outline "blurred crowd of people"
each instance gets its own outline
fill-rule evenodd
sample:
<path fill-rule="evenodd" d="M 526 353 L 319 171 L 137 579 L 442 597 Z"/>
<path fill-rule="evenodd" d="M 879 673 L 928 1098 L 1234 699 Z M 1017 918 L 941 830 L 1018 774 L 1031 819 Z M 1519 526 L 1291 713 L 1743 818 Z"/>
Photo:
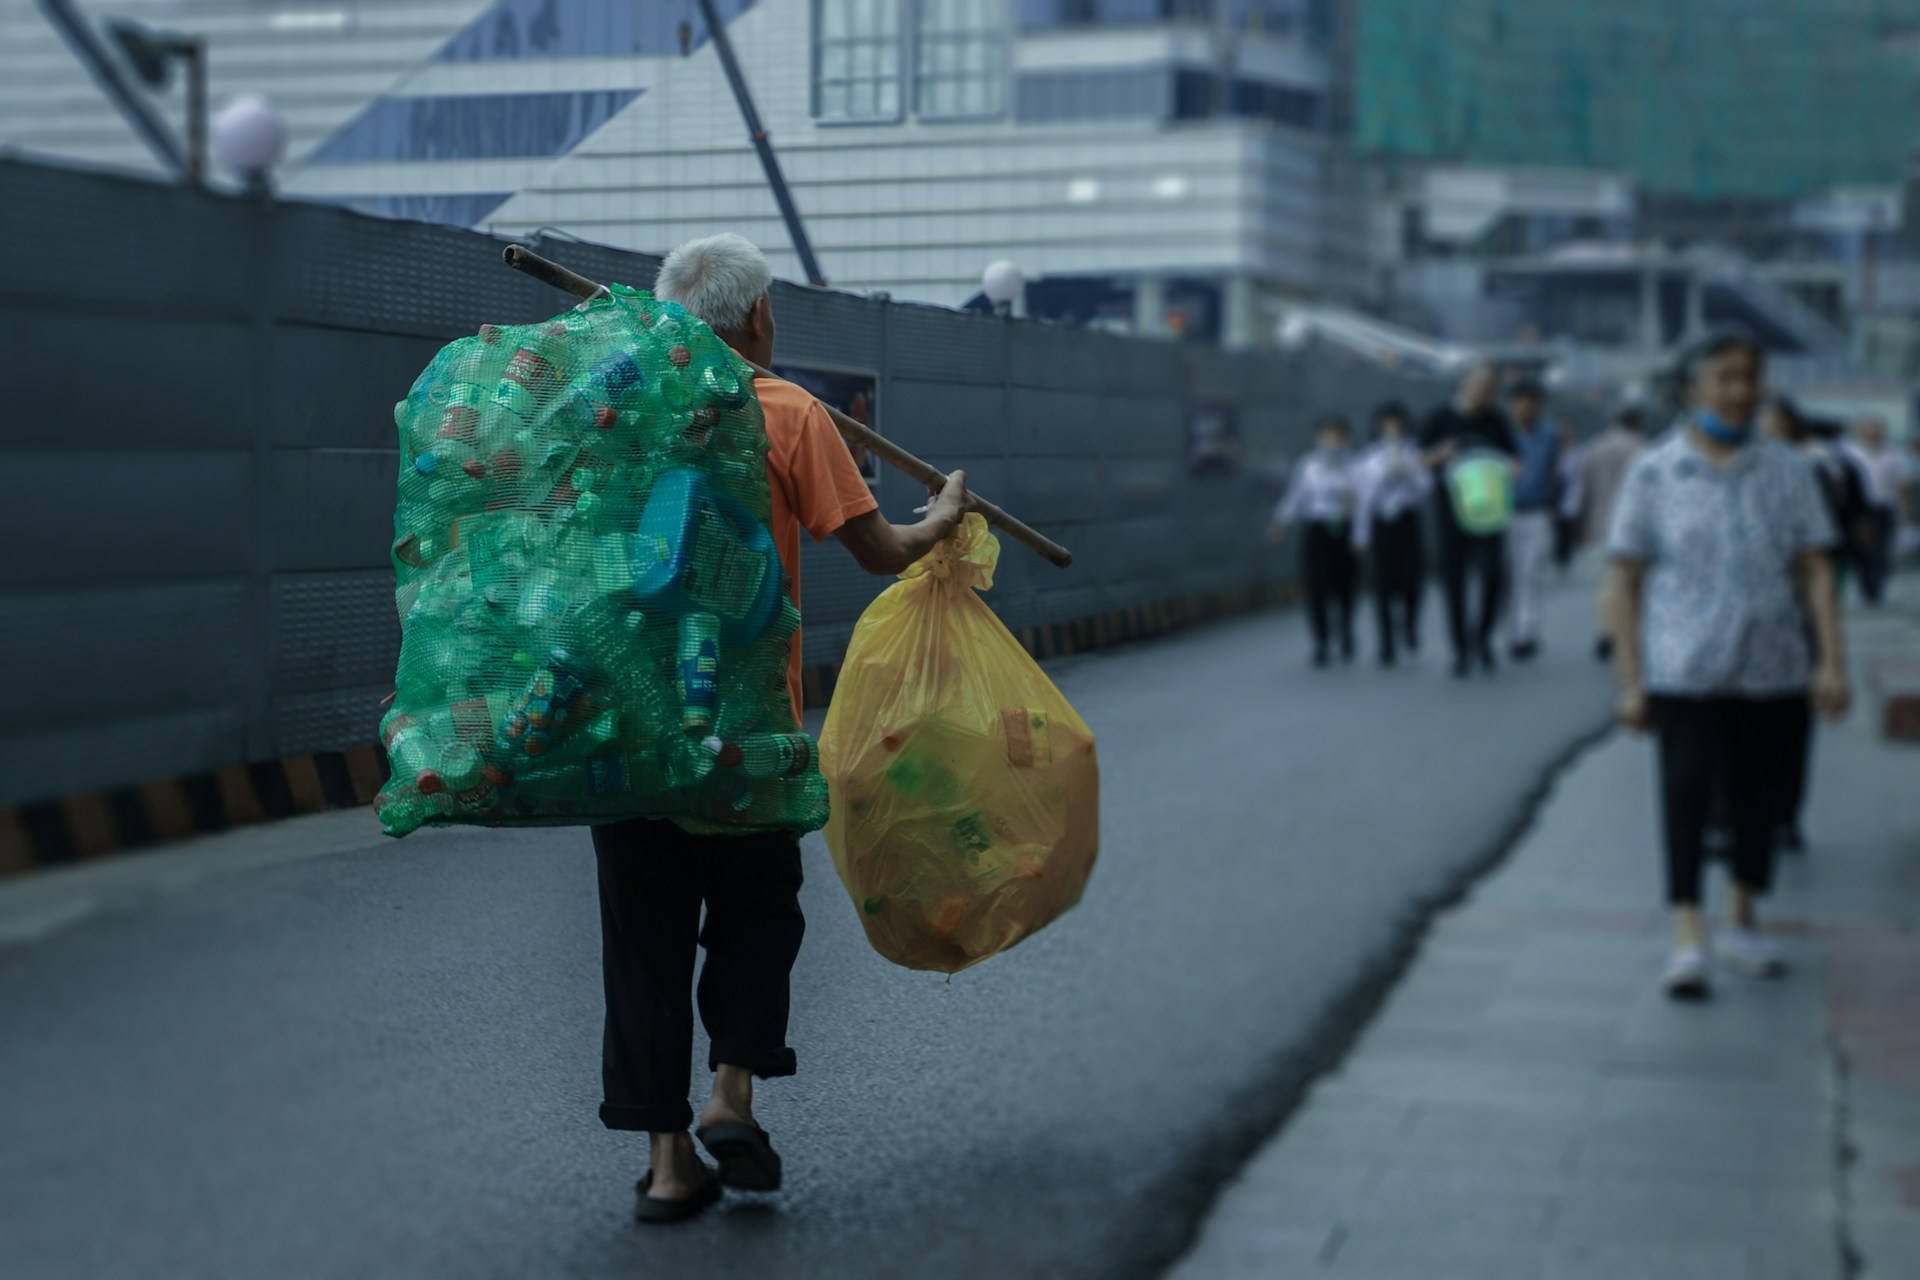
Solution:
<path fill-rule="evenodd" d="M 1787 396 L 1765 394 L 1765 351 L 1739 334 L 1702 342 L 1667 380 L 1659 407 L 1624 406 L 1590 439 L 1551 417 L 1541 383 L 1481 364 L 1464 375 L 1451 399 L 1418 420 L 1398 402 L 1374 411 L 1370 443 L 1356 450 L 1348 421 L 1332 413 L 1317 422 L 1315 452 L 1295 465 L 1270 527 L 1271 545 L 1298 541 L 1316 667 L 1356 658 L 1355 605 L 1365 566 L 1376 603 L 1378 662 L 1389 667 L 1419 648 L 1429 543 L 1442 588 L 1455 677 L 1497 671 L 1496 639 L 1504 632 L 1507 659 L 1527 663 L 1542 649 L 1540 590 L 1551 564 L 1567 568 L 1580 548 L 1600 548 L 1607 566 L 1596 655 L 1615 664 L 1622 724 L 1657 738 L 1667 897 L 1677 937 L 1661 981 L 1674 998 L 1699 999 L 1709 994 L 1716 963 L 1765 978 L 1784 971 L 1783 958 L 1758 923 L 1757 902 L 1771 886 L 1777 853 L 1806 848 L 1800 825 L 1817 715 L 1844 715 L 1851 697 L 1841 637 L 1840 597 L 1850 590 L 1869 608 L 1882 603 L 1897 559 L 1920 551 L 1920 438 L 1898 446 L 1877 417 L 1847 425 L 1810 414 Z M 1731 871 L 1732 901 L 1725 929 L 1713 935 L 1702 917 L 1704 868 L 1717 855 Z"/>
<path fill-rule="evenodd" d="M 1430 565 L 1439 570 L 1455 676 L 1498 670 L 1497 639 L 1504 625 L 1509 659 L 1526 663 L 1541 652 L 1539 594 L 1549 566 L 1568 572 L 1580 551 L 1604 547 L 1618 495 L 1631 465 L 1647 447 L 1650 421 L 1662 413 L 1680 419 L 1679 404 L 1652 411 L 1636 403 L 1617 408 L 1600 433 L 1583 438 L 1572 423 L 1551 418 L 1545 388 L 1530 376 L 1503 379 L 1495 366 L 1482 364 L 1467 372 L 1452 399 L 1419 418 L 1402 402 L 1383 403 L 1372 413 L 1368 440 L 1357 443 L 1351 422 L 1339 413 L 1324 414 L 1315 425 L 1315 449 L 1292 467 L 1270 528 L 1269 545 L 1298 544 L 1315 667 L 1354 661 L 1363 583 L 1373 590 L 1378 663 L 1389 668 L 1420 648 L 1422 608 Z M 1903 448 L 1891 440 L 1885 421 L 1869 416 L 1852 425 L 1808 414 L 1786 395 L 1768 399 L 1759 425 L 1765 437 L 1793 446 L 1810 460 L 1839 538 L 1831 553 L 1840 585 L 1877 606 L 1898 558 L 1920 554 L 1920 434 Z M 1507 510 L 1488 521 L 1475 521 L 1464 508 L 1459 463 L 1501 459 L 1507 472 Z M 1603 633 L 1594 644 L 1598 658 L 1610 660 L 1614 642 Z"/>

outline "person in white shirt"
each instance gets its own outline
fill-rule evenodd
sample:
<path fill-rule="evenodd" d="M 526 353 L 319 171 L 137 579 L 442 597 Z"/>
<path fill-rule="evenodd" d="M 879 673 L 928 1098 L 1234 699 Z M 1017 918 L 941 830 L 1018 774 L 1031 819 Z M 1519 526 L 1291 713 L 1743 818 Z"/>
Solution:
<path fill-rule="evenodd" d="M 1868 511 L 1858 566 L 1862 594 L 1869 605 L 1878 605 L 1882 599 L 1893 556 L 1894 542 L 1900 519 L 1900 507 L 1908 481 L 1907 462 L 1897 449 L 1888 446 L 1886 424 L 1876 417 L 1865 417 L 1855 425 L 1853 439 L 1845 446 L 1849 455 L 1859 466 L 1865 482 Z"/>
<path fill-rule="evenodd" d="M 1315 452 L 1295 465 L 1286 494 L 1276 508 L 1268 537 L 1270 546 L 1283 546 L 1293 525 L 1303 525 L 1302 568 L 1314 643 L 1313 665 L 1324 668 L 1330 662 L 1330 642 L 1336 621 L 1342 659 L 1350 662 L 1354 654 L 1353 611 L 1357 566 L 1351 543 L 1357 500 L 1354 464 L 1346 449 L 1351 435 L 1347 421 L 1339 414 L 1328 414 L 1317 423 Z"/>
<path fill-rule="evenodd" d="M 1433 487 L 1433 479 L 1411 434 L 1412 415 L 1405 405 L 1387 402 L 1374 413 L 1375 442 L 1355 465 L 1358 503 L 1352 539 L 1356 553 L 1371 556 L 1378 625 L 1380 663 L 1387 668 L 1395 665 L 1401 641 L 1410 653 L 1418 653 L 1421 609 L 1425 582 L 1425 552 L 1422 519 L 1423 505 Z"/>

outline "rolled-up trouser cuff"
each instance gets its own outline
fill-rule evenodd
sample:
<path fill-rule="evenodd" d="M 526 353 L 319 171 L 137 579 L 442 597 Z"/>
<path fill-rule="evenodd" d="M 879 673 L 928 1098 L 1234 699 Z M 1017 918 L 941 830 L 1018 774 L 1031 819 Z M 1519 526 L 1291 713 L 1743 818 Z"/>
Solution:
<path fill-rule="evenodd" d="M 661 1133 L 684 1132 L 692 1127 L 693 1113 L 689 1103 L 648 1106 L 629 1105 L 603 1102 L 598 1111 L 604 1127 L 615 1130 L 656 1132 Z"/>
<path fill-rule="evenodd" d="M 717 1039 L 712 1042 L 708 1063 L 709 1070 L 717 1071 L 721 1065 L 730 1065 L 747 1069 L 760 1079 L 789 1077 L 797 1073 L 797 1055 L 789 1048 L 767 1049 L 763 1047 L 755 1047 L 739 1041 Z"/>

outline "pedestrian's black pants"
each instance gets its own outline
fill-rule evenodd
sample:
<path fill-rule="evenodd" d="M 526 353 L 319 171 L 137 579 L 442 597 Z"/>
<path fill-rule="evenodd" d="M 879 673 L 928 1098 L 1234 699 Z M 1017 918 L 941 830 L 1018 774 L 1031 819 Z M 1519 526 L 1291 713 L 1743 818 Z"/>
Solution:
<path fill-rule="evenodd" d="M 1424 589 L 1425 561 L 1421 517 L 1417 510 L 1408 510 L 1389 520 L 1376 523 L 1372 535 L 1373 568 L 1380 651 L 1385 658 L 1395 656 L 1397 640 L 1403 638 L 1410 648 L 1418 648 L 1420 619 Z"/>
<path fill-rule="evenodd" d="M 1490 646 L 1505 592 L 1506 541 L 1503 535 L 1472 535 L 1461 531 L 1446 518 L 1441 519 L 1440 564 L 1455 655 L 1464 659 Z M 1479 578 L 1479 612 L 1476 620 L 1469 621 L 1467 596 L 1469 576 Z"/>
<path fill-rule="evenodd" d="M 1665 833 L 1667 898 L 1670 905 L 1701 905 L 1706 832 L 1717 793 L 1724 795 L 1732 843 L 1730 861 L 1735 882 L 1758 894 L 1771 888 L 1774 859 L 1773 831 L 1779 819 L 1780 800 L 1794 764 L 1795 733 L 1805 720 L 1807 701 L 1805 693 L 1787 697 L 1765 698 L 1652 696 L 1649 704 L 1658 743 L 1659 774 Z"/>
<path fill-rule="evenodd" d="M 708 955 L 698 983 L 699 1014 L 711 1041 L 710 1070 L 729 1063 L 763 1078 L 794 1075 L 796 1056 L 786 1045 L 790 973 L 801 944 L 805 922 L 797 899 L 803 876 L 798 844 L 784 835 L 694 836 L 667 822 L 635 820 L 593 827 L 600 893 L 606 1014 L 603 1048 L 604 1099 L 599 1116 L 609 1129 L 681 1132 L 691 1126 L 690 1090 L 696 950 L 703 945 Z"/>
<path fill-rule="evenodd" d="M 1332 615 L 1337 612 L 1338 636 L 1343 652 L 1351 653 L 1353 649 L 1353 616 L 1357 566 L 1346 522 L 1313 521 L 1307 524 L 1302 550 L 1304 579 L 1316 654 L 1328 653 Z"/>
<path fill-rule="evenodd" d="M 1862 595 L 1868 603 L 1878 605 L 1881 601 L 1892 566 L 1898 523 L 1896 509 L 1886 506 L 1874 506 L 1868 516 L 1870 536 L 1868 545 L 1860 557 L 1859 574 Z"/>

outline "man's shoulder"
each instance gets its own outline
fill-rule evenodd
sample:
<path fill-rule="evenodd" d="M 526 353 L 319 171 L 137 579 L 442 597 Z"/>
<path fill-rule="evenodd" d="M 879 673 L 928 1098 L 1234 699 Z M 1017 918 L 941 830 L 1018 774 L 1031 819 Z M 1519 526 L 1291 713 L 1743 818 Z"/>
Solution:
<path fill-rule="evenodd" d="M 813 396 L 797 384 L 777 376 L 767 375 L 756 375 L 753 381 L 754 391 L 764 411 L 777 407 L 798 407 L 802 410 L 814 400 Z"/>
<path fill-rule="evenodd" d="M 754 389 L 761 408 L 769 438 L 774 439 L 797 434 L 816 411 L 818 404 L 816 397 L 797 384 L 775 376 L 755 376 Z"/>

